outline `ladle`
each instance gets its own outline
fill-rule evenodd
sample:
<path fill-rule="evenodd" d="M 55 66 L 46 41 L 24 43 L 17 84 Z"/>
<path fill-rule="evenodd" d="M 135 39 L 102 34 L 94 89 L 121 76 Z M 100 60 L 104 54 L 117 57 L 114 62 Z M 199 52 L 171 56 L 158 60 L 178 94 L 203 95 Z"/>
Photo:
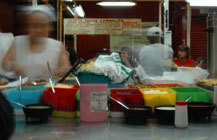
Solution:
<path fill-rule="evenodd" d="M 8 99 L 9 102 L 10 100 L 10 102 L 15 104 L 21 107 L 27 108 L 26 107 L 26 106 L 17 102 L 16 102 L 12 100 Z"/>
<path fill-rule="evenodd" d="M 191 96 L 189 97 L 185 100 L 187 102 L 193 97 Z"/>
<path fill-rule="evenodd" d="M 110 97 L 110 98 L 122 106 L 127 109 L 129 109 L 129 107 L 128 107 L 124 104 L 121 102 L 117 100 L 112 97 Z"/>

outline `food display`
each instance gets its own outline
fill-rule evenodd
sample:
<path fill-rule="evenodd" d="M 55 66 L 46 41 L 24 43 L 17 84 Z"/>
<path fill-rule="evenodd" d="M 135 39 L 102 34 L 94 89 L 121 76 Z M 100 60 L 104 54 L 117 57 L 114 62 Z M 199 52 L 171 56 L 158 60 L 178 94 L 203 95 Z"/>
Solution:
<path fill-rule="evenodd" d="M 203 79 L 198 82 L 200 82 L 206 85 L 214 86 L 217 85 L 217 79 Z"/>
<path fill-rule="evenodd" d="M 37 80 L 34 82 L 39 83 L 45 83 L 46 81 L 47 80 L 39 79 L 41 80 Z"/>

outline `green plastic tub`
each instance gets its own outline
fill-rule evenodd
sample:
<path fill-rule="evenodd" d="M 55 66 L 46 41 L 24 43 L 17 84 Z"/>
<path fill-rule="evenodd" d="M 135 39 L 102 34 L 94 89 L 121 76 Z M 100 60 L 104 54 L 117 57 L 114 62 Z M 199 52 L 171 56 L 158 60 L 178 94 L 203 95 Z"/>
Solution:
<path fill-rule="evenodd" d="M 210 100 L 210 92 L 206 90 L 202 89 L 198 87 L 173 87 L 175 88 L 170 88 L 173 89 L 175 92 L 176 90 L 176 100 L 185 100 L 189 97 L 192 96 L 191 100 L 188 102 L 209 102 Z"/>

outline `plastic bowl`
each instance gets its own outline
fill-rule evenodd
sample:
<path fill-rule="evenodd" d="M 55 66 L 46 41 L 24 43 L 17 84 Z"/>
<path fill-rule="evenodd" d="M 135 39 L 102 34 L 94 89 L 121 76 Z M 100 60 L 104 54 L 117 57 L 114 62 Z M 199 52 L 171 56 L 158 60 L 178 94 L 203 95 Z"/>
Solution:
<path fill-rule="evenodd" d="M 159 123 L 163 123 L 174 124 L 175 112 L 175 105 L 159 105 L 161 106 L 157 106 L 153 109 L 155 110 L 155 114 L 159 122 Z"/>
<path fill-rule="evenodd" d="M 210 121 L 211 119 L 211 115 L 214 110 L 215 107 L 216 106 L 210 103 L 198 102 L 190 102 L 192 103 L 188 103 L 188 110 L 189 120 L 192 121 L 196 122 L 205 121 Z"/>
<path fill-rule="evenodd" d="M 129 107 L 128 105 L 129 109 L 123 108 L 126 120 L 127 123 L 134 124 L 145 124 L 147 122 L 147 118 L 148 118 L 152 111 L 152 108 L 148 106 L 138 105 L 129 105 Z"/>
<path fill-rule="evenodd" d="M 40 122 L 46 122 L 53 111 L 53 109 L 52 105 L 44 104 L 28 104 L 30 105 L 26 105 L 26 107 L 23 107 L 23 110 L 25 114 L 26 119 L 26 123 L 28 123 L 28 118 L 33 118 Z"/>

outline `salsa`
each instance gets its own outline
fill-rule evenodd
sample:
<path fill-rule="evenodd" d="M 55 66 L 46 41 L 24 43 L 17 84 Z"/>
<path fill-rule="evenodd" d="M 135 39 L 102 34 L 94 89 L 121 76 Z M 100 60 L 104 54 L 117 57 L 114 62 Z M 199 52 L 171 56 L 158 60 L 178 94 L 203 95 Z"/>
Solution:
<path fill-rule="evenodd" d="M 49 106 L 29 106 L 26 108 L 33 109 L 47 109 L 51 107 Z"/>
<path fill-rule="evenodd" d="M 129 110 L 148 110 L 145 108 L 140 107 L 137 107 L 133 108 L 129 108 Z"/>

